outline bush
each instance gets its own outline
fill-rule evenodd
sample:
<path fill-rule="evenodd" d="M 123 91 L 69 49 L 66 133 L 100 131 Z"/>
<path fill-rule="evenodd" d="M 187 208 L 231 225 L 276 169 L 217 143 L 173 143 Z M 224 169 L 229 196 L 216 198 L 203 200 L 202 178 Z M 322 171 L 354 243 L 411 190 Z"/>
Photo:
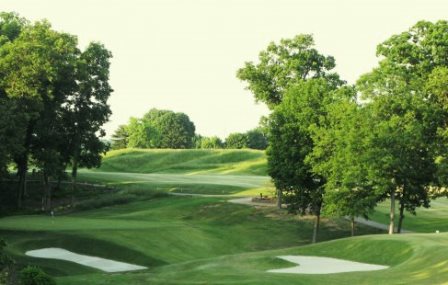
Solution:
<path fill-rule="evenodd" d="M 25 285 L 56 285 L 56 283 L 52 277 L 46 273 L 41 269 L 37 267 L 32 266 L 28 266 L 21 270 L 20 275 L 20 284 Z"/>

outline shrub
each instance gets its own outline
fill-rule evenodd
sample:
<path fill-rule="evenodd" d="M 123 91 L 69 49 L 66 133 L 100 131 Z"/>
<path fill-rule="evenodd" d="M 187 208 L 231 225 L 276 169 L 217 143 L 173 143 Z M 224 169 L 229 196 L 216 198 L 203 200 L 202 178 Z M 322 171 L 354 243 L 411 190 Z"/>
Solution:
<path fill-rule="evenodd" d="M 20 275 L 20 284 L 25 285 L 56 285 L 56 283 L 52 277 L 39 268 L 34 266 L 28 266 L 21 270 Z"/>

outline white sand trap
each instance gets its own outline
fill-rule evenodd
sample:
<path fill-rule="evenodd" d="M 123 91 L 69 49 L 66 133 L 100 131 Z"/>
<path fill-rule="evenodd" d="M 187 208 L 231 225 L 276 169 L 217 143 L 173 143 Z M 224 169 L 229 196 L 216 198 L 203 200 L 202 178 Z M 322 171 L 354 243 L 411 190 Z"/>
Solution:
<path fill-rule="evenodd" d="M 298 266 L 280 269 L 269 270 L 266 272 L 277 273 L 284 273 L 307 274 L 325 274 L 362 271 L 370 271 L 386 269 L 389 267 L 387 266 L 377 265 L 355 262 L 340 259 L 323 257 L 307 256 L 295 256 L 290 255 L 286 256 L 279 256 L 277 257 L 287 261 L 298 264 Z"/>
<path fill-rule="evenodd" d="M 146 267 L 131 264 L 98 257 L 83 255 L 74 253 L 70 251 L 60 248 L 45 248 L 41 249 L 28 251 L 25 254 L 33 257 L 55 259 L 64 260 L 74 262 L 83 265 L 99 269 L 106 272 L 117 272 L 139 270 L 146 269 Z"/>

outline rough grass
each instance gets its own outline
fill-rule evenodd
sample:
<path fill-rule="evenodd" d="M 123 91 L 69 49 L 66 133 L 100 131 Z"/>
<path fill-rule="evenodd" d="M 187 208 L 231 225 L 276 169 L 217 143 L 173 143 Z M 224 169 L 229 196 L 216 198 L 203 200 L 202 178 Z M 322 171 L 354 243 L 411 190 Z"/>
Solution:
<path fill-rule="evenodd" d="M 228 174 L 267 175 L 266 156 L 264 151 L 254 150 L 232 150 L 224 149 L 212 150 L 190 149 L 183 150 L 163 149 L 124 149 L 109 152 L 104 158 L 102 165 L 99 171 L 124 172 L 147 173 L 169 173 L 200 174 L 211 173 Z"/>

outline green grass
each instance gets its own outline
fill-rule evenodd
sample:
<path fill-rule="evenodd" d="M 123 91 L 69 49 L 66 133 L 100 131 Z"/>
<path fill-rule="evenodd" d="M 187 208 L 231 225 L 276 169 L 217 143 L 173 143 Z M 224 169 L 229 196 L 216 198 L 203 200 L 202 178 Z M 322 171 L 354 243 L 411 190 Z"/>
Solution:
<path fill-rule="evenodd" d="M 52 275 L 61 276 L 91 274 L 99 271 L 68 262 L 31 258 L 24 255 L 26 250 L 48 247 L 61 247 L 80 253 L 118 260 L 147 266 L 153 270 L 158 267 L 225 255 L 301 245 L 309 243 L 311 237 L 312 221 L 307 219 L 299 219 L 273 208 L 257 209 L 253 207 L 232 204 L 218 198 L 178 197 L 163 197 L 150 200 L 53 217 L 41 215 L 13 216 L 0 219 L 0 236 L 4 237 L 8 243 L 8 251 L 18 262 L 35 264 L 41 266 Z M 321 240 L 329 240 L 350 235 L 347 221 L 323 221 Z M 372 233 L 371 229 L 361 227 L 360 233 Z M 122 276 L 135 276 L 129 273 Z"/>
<path fill-rule="evenodd" d="M 326 242 L 308 246 L 223 256 L 219 257 L 192 261 L 171 265 L 160 266 L 145 272 L 123 275 L 88 274 L 79 276 L 62 277 L 57 280 L 62 284 L 82 284 L 88 280 L 90 284 L 123 284 L 128 283 L 137 284 L 257 284 L 333 284 L 337 285 L 358 284 L 448 284 L 448 261 L 447 234 L 411 234 L 392 236 L 382 235 L 359 237 Z M 265 272 L 269 269 L 289 267 L 293 265 L 275 258 L 280 255 L 304 255 L 332 257 L 367 263 L 387 265 L 391 267 L 381 271 L 329 274 L 323 275 L 291 274 L 277 274 Z"/>
<path fill-rule="evenodd" d="M 264 151 L 252 150 L 234 150 L 222 149 L 212 150 L 190 149 L 181 150 L 165 149 L 122 149 L 108 152 L 104 159 L 101 167 L 98 171 L 123 172 L 146 173 L 162 173 L 203 174 L 215 173 L 216 174 L 232 174 L 237 175 L 241 174 L 250 175 L 267 175 L 266 156 Z"/>
<path fill-rule="evenodd" d="M 272 184 L 266 174 L 266 158 L 264 152 L 247 150 L 134 150 L 111 151 L 105 158 L 101 170 L 81 170 L 79 180 L 108 185 L 112 190 L 88 187 L 76 194 L 78 199 L 74 211 L 58 211 L 54 218 L 47 215 L 23 215 L 0 218 L 0 236 L 8 242 L 8 251 L 19 264 L 32 264 L 41 266 L 44 270 L 57 277 L 58 284 L 247 284 L 440 284 L 448 284 L 447 234 L 412 234 L 393 236 L 379 235 L 340 239 L 349 236 L 349 223 L 342 219 L 323 219 L 318 245 L 309 245 L 314 221 L 308 217 L 300 218 L 274 208 L 258 208 L 228 203 L 227 198 L 237 195 L 273 194 Z M 276 255 L 297 254 L 334 257 L 363 262 L 388 265 L 392 268 L 383 271 L 320 275 L 273 274 L 265 270 L 292 266 Z M 78 253 L 97 256 L 147 266 L 148 270 L 136 272 L 109 274 L 70 262 L 27 257 L 23 254 L 28 250 L 45 247 L 61 247 Z M 415 231 L 430 232 L 447 230 L 448 199 L 439 199 L 433 203 L 433 208 L 426 210 L 419 209 L 417 217 L 406 216 L 404 228 Z M 161 192 L 173 192 L 229 195 L 229 197 L 170 197 Z M 387 204 L 381 204 L 371 218 L 387 224 Z M 359 225 L 357 231 L 360 235 L 376 233 L 381 231 Z M 74 193 L 56 193 L 63 200 Z"/>
<path fill-rule="evenodd" d="M 438 198 L 438 199 L 431 201 L 431 208 L 418 208 L 416 212 L 418 215 L 412 215 L 411 213 L 405 212 L 405 217 L 403 221 L 403 228 L 410 231 L 426 233 L 434 233 L 437 229 L 441 232 L 448 232 L 448 198 Z M 389 224 L 389 212 L 390 202 L 386 201 L 377 206 L 374 213 L 370 216 L 372 220 L 385 224 Z M 396 224 L 398 221 L 398 213 L 396 213 Z"/>
<path fill-rule="evenodd" d="M 105 184 L 114 188 L 132 190 L 142 190 L 199 194 L 222 195 L 257 196 L 261 193 L 266 196 L 274 196 L 274 189 L 270 179 L 266 174 L 266 157 L 264 151 L 252 150 L 229 150 L 225 149 L 215 150 L 198 150 L 194 149 L 180 150 L 166 149 L 162 150 L 146 149 L 123 149 L 109 152 L 104 158 L 100 169 L 90 170 L 80 170 L 79 175 L 79 180 L 84 182 Z"/>
<path fill-rule="evenodd" d="M 248 195 L 248 191 L 252 191 L 256 196 L 260 192 L 267 195 L 272 195 L 274 190 L 268 176 L 241 175 L 200 174 L 191 175 L 181 174 L 166 174 L 152 173 L 146 174 L 140 173 L 100 172 L 84 170 L 79 172 L 79 180 L 92 183 L 99 183 L 120 189 L 137 189 L 153 191 L 175 192 L 186 193 L 223 195 Z"/>

